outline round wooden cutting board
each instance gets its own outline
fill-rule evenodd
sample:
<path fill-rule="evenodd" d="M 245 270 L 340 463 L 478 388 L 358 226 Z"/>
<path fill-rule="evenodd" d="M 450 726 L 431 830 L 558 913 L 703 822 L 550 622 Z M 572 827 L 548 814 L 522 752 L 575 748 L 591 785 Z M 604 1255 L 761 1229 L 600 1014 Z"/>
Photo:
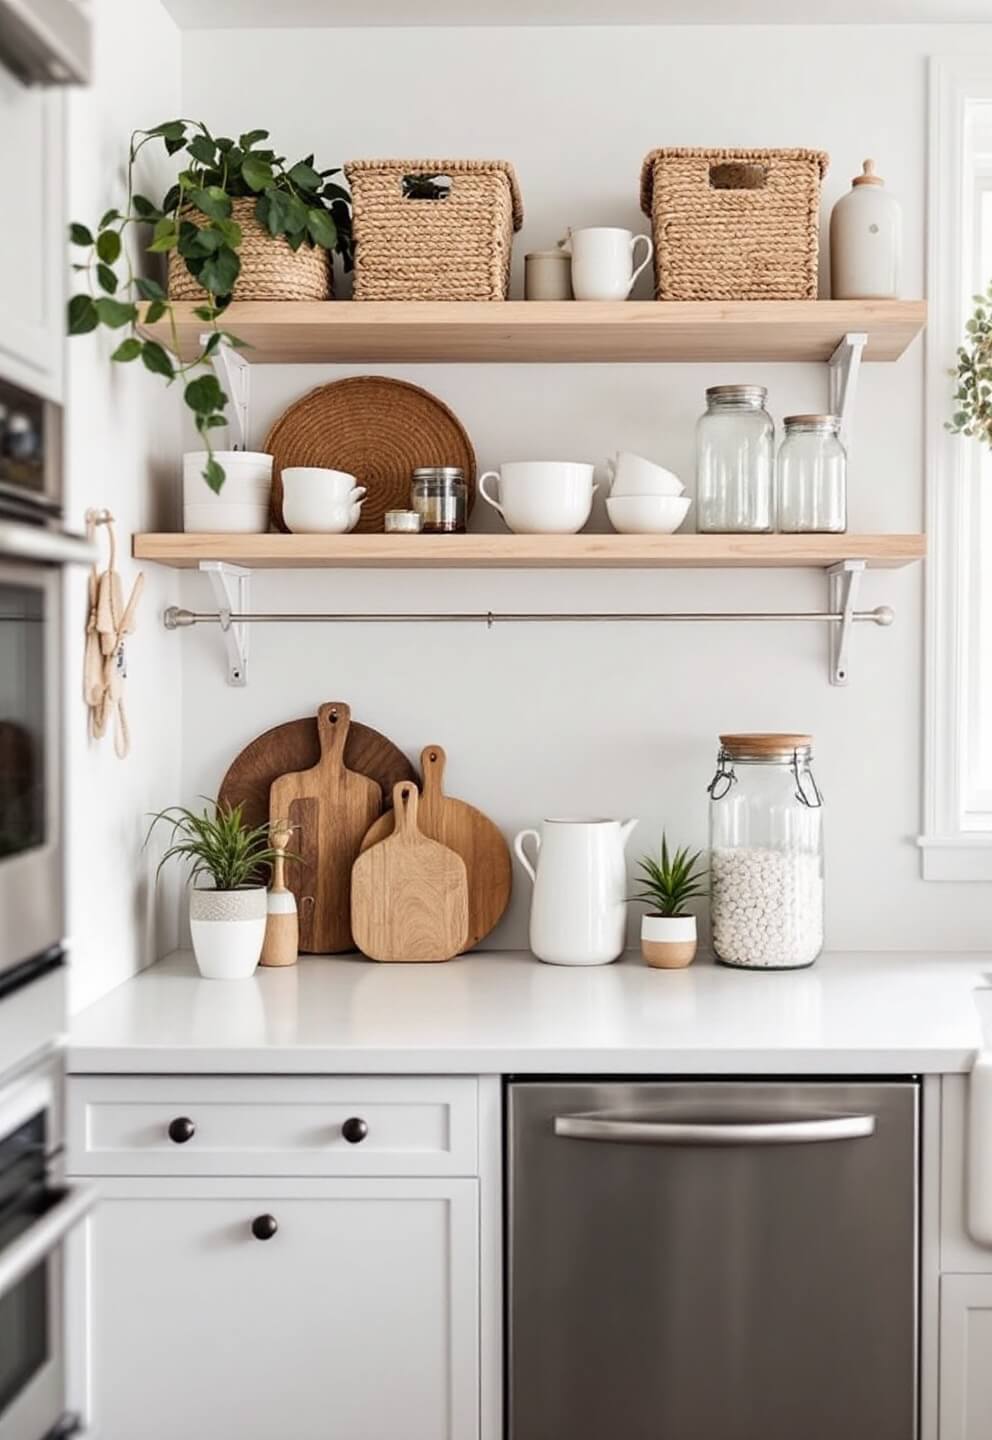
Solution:
<path fill-rule="evenodd" d="M 473 448 L 465 429 L 446 405 L 428 392 L 410 383 L 380 376 L 358 376 L 323 385 L 294 402 L 274 424 L 262 447 L 273 456 L 271 515 L 274 526 L 284 533 L 282 469 L 288 466 L 326 467 L 354 474 L 358 484 L 367 487 L 357 531 L 365 533 L 383 532 L 386 510 L 410 508 L 411 475 L 415 468 L 434 465 L 459 466 L 465 473 L 468 512 L 474 503 L 476 464 Z"/>

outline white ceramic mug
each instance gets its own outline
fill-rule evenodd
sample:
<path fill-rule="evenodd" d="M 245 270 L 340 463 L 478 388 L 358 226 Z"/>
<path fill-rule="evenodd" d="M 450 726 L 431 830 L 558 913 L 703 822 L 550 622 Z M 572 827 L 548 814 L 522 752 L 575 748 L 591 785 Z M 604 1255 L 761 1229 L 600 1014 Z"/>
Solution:
<path fill-rule="evenodd" d="M 561 534 L 579 532 L 588 520 L 596 487 L 593 482 L 594 466 L 585 462 L 523 461 L 503 464 L 498 471 L 487 472 L 478 480 L 478 493 L 500 514 L 511 531 L 520 534 Z M 498 483 L 498 500 L 486 488 L 486 482 L 492 480 Z"/>
<path fill-rule="evenodd" d="M 359 484 L 356 476 L 350 473 L 323 467 L 286 467 L 280 472 L 285 496 L 291 493 L 300 498 L 310 498 L 337 503 L 345 502 L 350 492 Z"/>
<path fill-rule="evenodd" d="M 573 292 L 576 300 L 597 301 L 619 301 L 628 297 L 635 281 L 652 258 L 653 246 L 649 235 L 634 236 L 629 230 L 609 227 L 593 227 L 569 231 L 563 246 L 572 256 L 571 271 Z M 638 242 L 645 246 L 645 255 L 640 264 L 634 267 L 634 257 Z"/>
<path fill-rule="evenodd" d="M 673 472 L 632 452 L 621 451 L 606 462 L 611 485 L 611 493 L 614 497 L 659 495 L 678 496 L 684 493 L 684 486 Z"/>

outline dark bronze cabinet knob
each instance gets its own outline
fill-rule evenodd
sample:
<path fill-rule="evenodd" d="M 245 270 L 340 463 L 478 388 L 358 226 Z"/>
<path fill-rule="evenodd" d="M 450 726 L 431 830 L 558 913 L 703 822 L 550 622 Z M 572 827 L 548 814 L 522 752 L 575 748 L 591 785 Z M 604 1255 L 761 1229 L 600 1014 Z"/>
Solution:
<path fill-rule="evenodd" d="M 177 1117 L 170 1122 L 167 1133 L 171 1141 L 177 1144 L 184 1144 L 194 1137 L 196 1128 L 194 1122 L 187 1117 Z"/>
<path fill-rule="evenodd" d="M 270 1214 L 263 1214 L 258 1216 L 252 1221 L 251 1228 L 252 1234 L 256 1239 L 265 1241 L 270 1239 L 276 1234 L 278 1227 L 275 1217 Z"/>
<path fill-rule="evenodd" d="M 364 1140 L 369 1132 L 368 1124 L 364 1119 L 357 1117 L 351 1117 L 342 1124 L 341 1131 L 343 1137 L 349 1144 L 357 1144 Z"/>

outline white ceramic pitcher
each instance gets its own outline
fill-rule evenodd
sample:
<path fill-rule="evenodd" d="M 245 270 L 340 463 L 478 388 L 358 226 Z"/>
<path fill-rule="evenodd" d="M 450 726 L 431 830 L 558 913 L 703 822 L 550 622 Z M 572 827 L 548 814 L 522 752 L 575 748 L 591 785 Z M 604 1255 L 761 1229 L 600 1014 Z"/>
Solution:
<path fill-rule="evenodd" d="M 514 839 L 514 851 L 534 884 L 530 923 L 530 946 L 537 958 L 547 963 L 566 965 L 598 965 L 613 962 L 624 950 L 626 923 L 626 868 L 623 850 L 638 821 L 545 819 L 540 833 L 532 828 L 521 831 Z M 536 851 L 534 864 L 526 853 L 524 841 L 532 836 Z"/>

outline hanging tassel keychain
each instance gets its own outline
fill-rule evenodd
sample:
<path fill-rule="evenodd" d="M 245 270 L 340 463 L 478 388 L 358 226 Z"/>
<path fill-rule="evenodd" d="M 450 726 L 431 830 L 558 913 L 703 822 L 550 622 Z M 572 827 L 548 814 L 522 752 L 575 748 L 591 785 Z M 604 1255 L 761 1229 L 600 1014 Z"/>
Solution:
<path fill-rule="evenodd" d="M 126 676 L 125 636 L 134 632 L 136 607 L 144 586 L 144 575 L 139 573 L 125 606 L 121 578 L 116 569 L 117 548 L 113 517 L 109 511 L 90 511 L 86 515 L 86 537 L 93 541 L 98 526 L 106 526 L 109 542 L 108 567 L 102 573 L 94 563 L 89 579 L 89 600 L 84 658 L 84 697 L 89 710 L 89 734 L 96 739 L 102 738 L 113 718 L 115 754 L 122 759 L 129 753 L 130 736 L 124 703 L 123 687 Z"/>

